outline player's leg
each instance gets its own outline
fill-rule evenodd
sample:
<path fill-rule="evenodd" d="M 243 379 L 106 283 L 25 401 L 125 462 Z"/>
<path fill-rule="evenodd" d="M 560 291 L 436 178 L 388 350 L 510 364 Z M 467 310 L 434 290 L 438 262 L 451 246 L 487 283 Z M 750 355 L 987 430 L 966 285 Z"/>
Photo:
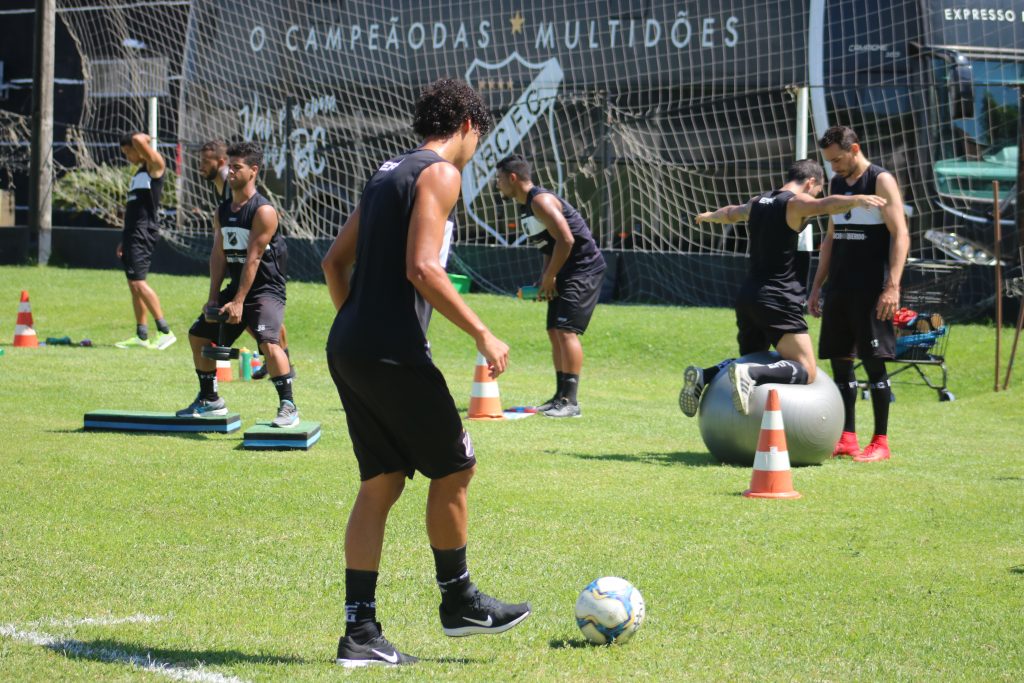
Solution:
<path fill-rule="evenodd" d="M 562 356 L 557 330 L 554 325 L 557 310 L 555 300 L 547 302 L 547 334 L 551 350 L 552 361 L 556 377 L 556 388 L 553 396 L 546 401 L 536 406 L 537 412 L 542 413 L 554 407 L 562 399 L 563 381 Z"/>
<path fill-rule="evenodd" d="M 121 259 L 132 301 L 133 314 L 136 321 L 136 336 L 115 343 L 116 348 L 153 348 L 153 343 L 149 340 L 147 320 L 147 310 L 144 301 L 141 296 L 139 283 L 144 283 L 148 272 L 149 264 L 148 251 L 137 236 L 128 234 L 123 238 Z"/>
<path fill-rule="evenodd" d="M 255 334 L 269 370 L 270 380 L 278 393 L 279 405 L 277 414 L 270 424 L 276 427 L 289 427 L 299 423 L 299 414 L 293 396 L 294 373 L 291 368 L 290 361 L 280 344 L 279 337 L 284 315 L 284 303 L 271 297 L 262 297 L 245 303 L 243 309 L 243 320 Z"/>
<path fill-rule="evenodd" d="M 552 302 L 554 308 L 553 316 L 549 313 L 549 332 L 553 329 L 561 354 L 562 386 L 561 397 L 555 406 L 542 413 L 548 417 L 581 417 L 581 411 L 578 401 L 578 391 L 584 358 L 584 354 L 580 337 L 585 333 L 598 302 L 604 271 L 595 274 L 579 275 L 566 278 L 558 283 L 559 296 Z"/>
<path fill-rule="evenodd" d="M 225 415 L 227 411 L 225 401 L 219 396 L 216 375 L 216 361 L 202 355 L 202 349 L 211 345 L 220 337 L 218 324 L 207 321 L 201 312 L 189 330 L 189 343 L 199 384 L 199 391 L 191 404 L 175 413 L 179 416 Z M 242 325 L 236 326 L 225 326 L 225 333 L 231 340 L 223 339 L 228 345 L 241 333 Z"/>
<path fill-rule="evenodd" d="M 821 327 L 817 357 L 830 360 L 832 376 L 843 402 L 844 408 L 844 424 L 842 434 L 833 451 L 833 457 L 853 456 L 860 453 L 855 426 L 855 418 L 858 389 L 853 367 L 857 349 L 856 335 L 851 316 L 855 315 L 854 298 L 848 291 L 830 291 L 826 294 L 822 308 Z"/>
<path fill-rule="evenodd" d="M 149 311 L 152 315 L 158 330 L 157 338 L 153 340 L 153 347 L 161 350 L 165 349 L 177 341 L 176 337 L 171 331 L 163 313 L 159 298 L 154 289 L 149 285 L 147 280 L 140 280 L 131 282 L 133 294 L 133 302 L 139 302 L 144 308 L 141 319 L 145 320 L 145 310 Z M 138 318 L 138 307 L 135 312 Z"/>
<path fill-rule="evenodd" d="M 876 462 L 887 460 L 891 457 L 888 440 L 887 431 L 892 394 L 888 375 L 886 370 L 885 361 L 895 357 L 895 334 L 891 321 L 878 319 L 875 310 L 876 297 L 866 297 L 863 306 L 864 313 L 860 321 L 863 339 L 858 338 L 858 347 L 866 349 L 862 355 L 862 363 L 868 377 L 874 420 L 874 432 L 871 440 L 861 453 L 853 458 L 858 462 Z"/>

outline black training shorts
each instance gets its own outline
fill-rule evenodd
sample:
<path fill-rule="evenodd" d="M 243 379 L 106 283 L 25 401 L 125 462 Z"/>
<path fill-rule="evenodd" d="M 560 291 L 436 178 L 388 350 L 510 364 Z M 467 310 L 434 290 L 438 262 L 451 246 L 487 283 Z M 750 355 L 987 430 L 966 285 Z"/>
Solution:
<path fill-rule="evenodd" d="M 133 281 L 141 281 L 146 280 L 151 263 L 152 254 L 159 237 L 158 229 L 138 228 L 124 231 L 121 245 L 122 249 L 121 262 L 127 279 Z"/>
<path fill-rule="evenodd" d="M 583 334 L 588 326 L 599 299 L 604 274 L 604 270 L 594 274 L 586 274 L 574 275 L 564 279 L 558 278 L 556 284 L 557 296 L 548 302 L 546 329 L 561 329 Z"/>
<path fill-rule="evenodd" d="M 740 356 L 760 351 L 766 351 L 777 344 L 785 334 L 807 333 L 808 329 L 805 318 L 799 306 L 791 302 L 770 302 L 763 300 L 741 298 L 736 303 L 737 338 Z"/>
<path fill-rule="evenodd" d="M 279 344 L 285 309 L 285 303 L 273 297 L 259 297 L 254 299 L 248 299 L 244 302 L 241 322 L 237 324 L 223 323 L 223 337 L 218 340 L 219 324 L 206 321 L 202 313 L 198 317 L 189 330 L 190 335 L 211 340 L 225 346 L 229 346 L 249 327 L 258 344 L 268 343 Z M 233 298 L 234 290 L 229 288 L 220 292 L 217 305 L 223 306 Z"/>
<path fill-rule="evenodd" d="M 877 302 L 881 292 L 877 290 L 865 292 L 851 290 L 829 291 L 825 296 L 822 312 L 822 323 L 819 344 L 819 357 L 826 359 L 857 357 L 861 359 L 870 358 L 890 360 L 895 357 L 896 340 L 892 320 L 878 320 L 876 313 Z"/>
<path fill-rule="evenodd" d="M 459 413 L 442 375 L 434 365 L 400 365 L 393 362 L 354 357 L 328 352 L 328 366 L 344 408 L 354 452 L 358 462 L 361 480 L 365 481 L 379 475 L 401 471 L 411 478 L 416 470 L 430 479 L 438 479 L 474 466 L 477 462 L 469 434 L 464 431 Z"/>

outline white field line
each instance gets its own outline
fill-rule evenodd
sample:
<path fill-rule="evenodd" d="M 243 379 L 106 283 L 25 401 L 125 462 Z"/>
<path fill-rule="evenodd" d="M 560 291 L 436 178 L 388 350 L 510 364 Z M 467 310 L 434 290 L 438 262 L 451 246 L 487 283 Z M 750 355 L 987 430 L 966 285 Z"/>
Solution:
<path fill-rule="evenodd" d="M 53 626 L 67 628 L 72 628 L 85 625 L 96 626 L 106 626 L 130 623 L 153 623 L 164 621 L 166 617 L 154 615 L 136 614 L 124 617 L 89 617 L 74 619 L 43 619 L 27 623 L 26 626 L 34 627 L 39 626 Z"/>
<path fill-rule="evenodd" d="M 180 667 L 145 656 L 114 648 L 104 648 L 94 647 L 80 641 L 31 630 L 23 630 L 12 624 L 0 625 L 0 637 L 43 647 L 62 654 L 110 663 L 128 664 L 172 680 L 199 683 L 247 683 L 244 679 L 199 669 Z M 110 619 L 99 618 L 95 620 L 68 620 L 78 623 L 112 623 Z M 145 621 L 145 615 L 136 615 L 125 620 Z M 149 622 L 160 618 L 148 618 Z M 127 623 L 123 620 L 114 623 Z"/>

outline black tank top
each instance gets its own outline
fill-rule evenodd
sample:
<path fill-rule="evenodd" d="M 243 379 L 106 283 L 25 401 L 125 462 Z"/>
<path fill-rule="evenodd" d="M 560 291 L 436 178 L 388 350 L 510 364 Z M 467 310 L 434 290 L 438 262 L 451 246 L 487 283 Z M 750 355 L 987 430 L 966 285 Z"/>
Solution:
<path fill-rule="evenodd" d="M 603 271 L 606 267 L 606 263 L 596 244 L 589 227 L 576 209 L 566 201 L 551 191 L 535 185 L 529 190 L 525 204 L 521 208 L 521 223 L 528 242 L 536 247 L 544 254 L 550 256 L 553 252 L 556 241 L 542 222 L 535 217 L 532 205 L 534 198 L 540 194 L 551 194 L 559 200 L 562 208 L 562 214 L 568 225 L 574 240 L 569 256 L 557 275 L 561 278 L 583 274 L 595 274 Z"/>
<path fill-rule="evenodd" d="M 246 257 L 252 225 L 258 209 L 271 203 L 267 199 L 257 192 L 236 211 L 232 211 L 232 200 L 221 202 L 218 211 L 223 246 L 230 280 L 229 289 L 234 290 L 238 287 Z M 271 297 L 285 303 L 286 297 L 285 275 L 279 259 L 283 239 L 279 228 L 273 235 L 264 252 L 246 300 L 262 297 Z"/>
<path fill-rule="evenodd" d="M 890 234 L 882 218 L 880 209 L 872 207 L 868 209 L 855 208 L 844 214 L 833 215 L 834 234 L 831 249 L 827 288 L 833 290 L 852 290 L 881 291 L 888 273 Z M 877 177 L 887 171 L 878 165 L 872 164 L 853 185 L 848 185 L 845 179 L 837 175 L 831 179 L 830 194 L 836 195 L 875 194 Z"/>
<path fill-rule="evenodd" d="M 424 365 L 432 362 L 426 334 L 432 309 L 406 277 L 406 254 L 410 219 L 415 200 L 417 180 L 422 171 L 434 163 L 449 163 L 432 150 L 416 149 L 384 162 L 367 183 L 360 200 L 360 219 L 354 270 L 347 299 L 335 318 L 327 342 L 329 352 L 410 365 Z M 453 210 L 446 223 L 444 236 L 438 257 L 441 265 L 446 265 L 455 223 Z"/>
<path fill-rule="evenodd" d="M 159 208 L 166 173 L 160 177 L 155 179 L 150 176 L 144 164 L 138 170 L 132 178 L 127 196 L 126 209 L 124 220 L 124 232 L 138 231 L 159 232 Z"/>
<path fill-rule="evenodd" d="M 801 305 L 806 291 L 796 274 L 796 254 L 798 246 L 798 233 L 790 228 L 786 219 L 786 209 L 794 192 L 775 190 L 761 195 L 753 200 L 748 221 L 748 230 L 750 250 L 750 264 L 747 278 L 741 290 L 745 296 L 753 296 L 765 303 L 774 300 L 779 304 Z"/>

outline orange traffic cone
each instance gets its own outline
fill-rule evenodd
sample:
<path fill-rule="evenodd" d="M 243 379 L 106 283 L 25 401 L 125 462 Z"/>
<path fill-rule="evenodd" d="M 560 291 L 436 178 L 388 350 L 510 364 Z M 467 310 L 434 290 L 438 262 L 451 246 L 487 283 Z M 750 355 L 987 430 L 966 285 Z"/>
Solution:
<path fill-rule="evenodd" d="M 770 389 L 762 419 L 762 423 L 754 463 L 750 488 L 743 492 L 743 496 L 757 498 L 798 498 L 802 496 L 793 487 L 780 402 L 776 389 Z"/>
<path fill-rule="evenodd" d="M 499 420 L 504 419 L 497 381 L 491 377 L 485 357 L 478 353 L 474 374 L 474 378 L 468 412 L 468 418 L 472 420 Z"/>
<path fill-rule="evenodd" d="M 228 360 L 216 360 L 216 378 L 218 382 L 228 382 L 233 381 L 232 363 Z"/>
<path fill-rule="evenodd" d="M 21 297 L 18 309 L 14 339 L 14 347 L 38 347 L 39 344 L 36 332 L 33 328 L 33 319 L 31 311 L 31 307 L 27 290 L 22 290 Z"/>

